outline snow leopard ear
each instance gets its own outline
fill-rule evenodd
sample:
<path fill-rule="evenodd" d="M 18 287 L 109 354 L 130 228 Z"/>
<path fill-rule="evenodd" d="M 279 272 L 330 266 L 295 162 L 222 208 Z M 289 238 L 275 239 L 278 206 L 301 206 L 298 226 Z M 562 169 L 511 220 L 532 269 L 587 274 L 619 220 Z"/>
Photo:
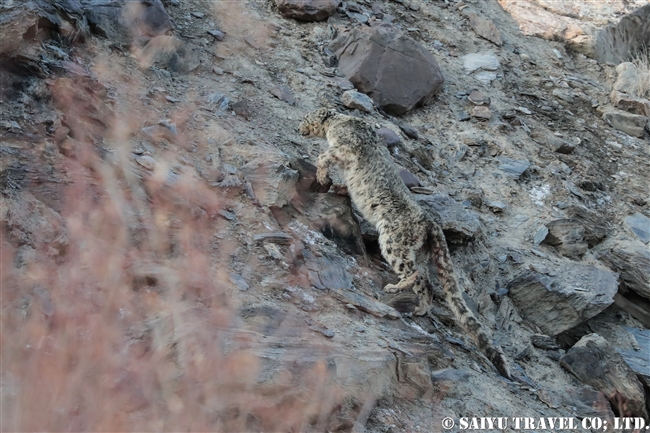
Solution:
<path fill-rule="evenodd" d="M 334 116 L 338 114 L 338 112 L 334 109 L 327 109 L 323 117 L 323 121 L 327 120 L 329 118 Z"/>

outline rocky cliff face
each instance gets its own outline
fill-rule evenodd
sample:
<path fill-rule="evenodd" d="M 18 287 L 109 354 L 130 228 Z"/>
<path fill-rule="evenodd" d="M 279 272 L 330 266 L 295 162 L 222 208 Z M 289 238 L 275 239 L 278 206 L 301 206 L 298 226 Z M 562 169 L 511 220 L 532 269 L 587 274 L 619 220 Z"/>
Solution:
<path fill-rule="evenodd" d="M 608 9 L 593 10 L 593 2 L 573 2 L 570 10 L 548 2 L 316 1 L 263 2 L 34 0 L 0 4 L 0 145 L 2 308 L 2 429 L 11 430 L 387 431 L 441 431 L 441 419 L 478 416 L 583 417 L 647 416 L 650 373 L 650 209 L 648 119 L 650 103 L 638 86 L 649 74 L 642 64 L 598 63 L 575 37 L 596 32 L 633 9 L 630 2 L 606 1 Z M 296 129 L 304 113 L 327 105 L 375 124 L 414 196 L 443 227 L 470 306 L 510 359 L 515 379 L 505 381 L 462 333 L 441 299 L 426 318 L 412 318 L 413 295 L 390 298 L 381 288 L 397 279 L 379 254 L 376 231 L 359 215 L 343 187 L 317 185 L 314 164 L 325 142 L 303 138 Z M 533 32 L 518 13 L 536 7 L 589 30 L 561 40 L 553 28 Z"/>

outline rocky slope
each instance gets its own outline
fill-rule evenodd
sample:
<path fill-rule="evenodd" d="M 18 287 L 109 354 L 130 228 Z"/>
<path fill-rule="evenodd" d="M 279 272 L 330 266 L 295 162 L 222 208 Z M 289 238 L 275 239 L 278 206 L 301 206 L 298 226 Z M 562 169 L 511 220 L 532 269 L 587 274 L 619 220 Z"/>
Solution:
<path fill-rule="evenodd" d="M 650 369 L 650 257 L 648 103 L 632 89 L 647 71 L 593 60 L 598 29 L 634 10 L 635 2 L 612 1 L 599 10 L 577 0 L 570 11 L 542 2 L 471 1 L 273 2 L 37 0 L 0 4 L 0 66 L 2 109 L 0 120 L 2 247 L 2 428 L 6 430 L 389 431 L 441 431 L 443 417 L 577 417 L 648 416 Z M 325 142 L 303 138 L 296 129 L 304 113 L 325 105 L 364 118 L 380 130 L 409 188 L 444 228 L 469 303 L 511 361 L 515 380 L 504 380 L 464 335 L 441 300 L 428 318 L 411 318 L 412 297 L 390 298 L 380 288 L 396 279 L 378 251 L 375 231 L 360 218 L 342 187 L 324 188 L 315 182 L 315 162 Z M 581 32 L 529 31 L 520 9 L 533 8 L 582 26 Z"/>

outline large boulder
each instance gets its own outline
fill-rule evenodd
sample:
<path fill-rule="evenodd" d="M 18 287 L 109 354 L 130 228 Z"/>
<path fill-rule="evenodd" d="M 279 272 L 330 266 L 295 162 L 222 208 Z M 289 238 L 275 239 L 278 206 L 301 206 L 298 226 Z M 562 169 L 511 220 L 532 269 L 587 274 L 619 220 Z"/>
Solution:
<path fill-rule="evenodd" d="M 330 44 L 330 49 L 339 57 L 339 69 L 354 85 L 358 90 L 369 95 L 385 111 L 394 115 L 401 115 L 412 109 L 425 103 L 434 95 L 444 82 L 444 77 L 433 55 L 417 42 L 390 26 L 380 25 L 378 26 L 357 28 L 342 34 Z"/>
<path fill-rule="evenodd" d="M 340 3 L 340 0 L 276 0 L 276 4 L 280 13 L 287 17 L 303 21 L 318 21 L 325 20 L 335 12 Z"/>
<path fill-rule="evenodd" d="M 619 273 L 626 288 L 631 289 L 640 295 L 650 299 L 650 274 L 647 269 L 650 269 L 650 252 L 644 245 L 639 242 L 630 242 L 622 240 L 602 248 L 598 253 L 599 259 L 603 262 L 611 269 Z"/>
<path fill-rule="evenodd" d="M 590 334 L 585 336 L 572 347 L 561 360 L 561 365 L 584 383 L 589 385 L 602 392 L 606 397 L 618 410 L 621 416 L 631 416 L 648 417 L 648 413 L 645 407 L 645 398 L 643 388 L 635 373 L 626 363 L 622 355 L 617 352 L 614 347 L 598 334 Z"/>
<path fill-rule="evenodd" d="M 558 1 L 536 0 L 498 0 L 498 2 L 519 26 L 522 33 L 526 35 L 541 37 L 550 40 L 558 40 L 565 41 L 569 47 L 584 54 L 592 55 L 597 32 L 611 21 L 611 17 L 624 15 L 643 5 L 646 0 L 614 1 Z"/>
<path fill-rule="evenodd" d="M 638 54 L 647 46 L 650 45 L 650 4 L 637 9 L 634 13 L 624 16 L 616 26 L 611 25 L 601 30 L 596 39 L 595 46 L 595 58 L 602 62 L 612 62 L 616 64 L 633 59 Z"/>
<path fill-rule="evenodd" d="M 93 31 L 117 43 L 128 44 L 132 37 L 153 37 L 165 34 L 174 29 L 171 20 L 160 0 L 138 0 L 134 1 L 120 0 L 80 0 L 81 5 L 90 26 Z"/>
<path fill-rule="evenodd" d="M 615 109 L 608 109 L 603 114 L 603 118 L 610 126 L 631 136 L 641 138 L 644 136 L 646 127 L 648 123 L 648 118 L 642 115 L 633 114 L 626 111 Z"/>
<path fill-rule="evenodd" d="M 555 336 L 595 316 L 614 302 L 613 298 L 618 289 L 618 275 L 611 271 L 588 265 L 567 263 L 558 270 L 557 276 L 547 276 L 534 271 L 526 271 L 508 283 L 509 295 L 518 309 L 521 317 L 537 326 L 546 334 L 550 336 Z"/>

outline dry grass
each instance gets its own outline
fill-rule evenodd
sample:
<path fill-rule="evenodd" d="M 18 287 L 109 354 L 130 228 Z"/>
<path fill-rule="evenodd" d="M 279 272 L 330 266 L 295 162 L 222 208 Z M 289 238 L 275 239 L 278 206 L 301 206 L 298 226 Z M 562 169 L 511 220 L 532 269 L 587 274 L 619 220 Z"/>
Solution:
<path fill-rule="evenodd" d="M 645 98 L 650 97 L 650 53 L 647 48 L 645 48 L 639 52 L 632 61 L 636 67 L 637 77 L 636 85 L 633 90 L 634 96 Z"/>
<path fill-rule="evenodd" d="M 87 79 L 74 78 L 56 82 L 52 87 L 55 106 L 69 119 L 70 135 L 75 138 L 73 157 L 61 159 L 69 183 L 58 191 L 62 197 L 60 218 L 40 205 L 21 210 L 20 206 L 37 202 L 27 189 L 2 198 L 4 209 L 0 245 L 0 347 L 0 430 L 5 431 L 288 431 L 324 430 L 337 398 L 336 389 L 329 385 L 326 364 L 316 362 L 312 368 L 295 375 L 283 370 L 262 384 L 259 377 L 265 363 L 255 354 L 263 349 L 252 334 L 234 325 L 236 302 L 231 299 L 227 278 L 232 252 L 239 244 L 227 239 L 217 242 L 212 235 L 223 230 L 227 222 L 217 214 L 229 198 L 206 186 L 190 168 L 170 181 L 170 168 L 178 157 L 172 150 L 157 155 L 157 168 L 149 174 L 132 162 L 131 151 L 136 141 L 130 139 L 144 122 L 131 111 L 108 110 L 101 88 L 89 88 Z M 93 144 L 99 135 L 116 150 L 107 156 Z M 180 133 L 179 149 L 198 138 Z M 139 95 L 141 88 L 121 89 L 121 94 Z"/>

